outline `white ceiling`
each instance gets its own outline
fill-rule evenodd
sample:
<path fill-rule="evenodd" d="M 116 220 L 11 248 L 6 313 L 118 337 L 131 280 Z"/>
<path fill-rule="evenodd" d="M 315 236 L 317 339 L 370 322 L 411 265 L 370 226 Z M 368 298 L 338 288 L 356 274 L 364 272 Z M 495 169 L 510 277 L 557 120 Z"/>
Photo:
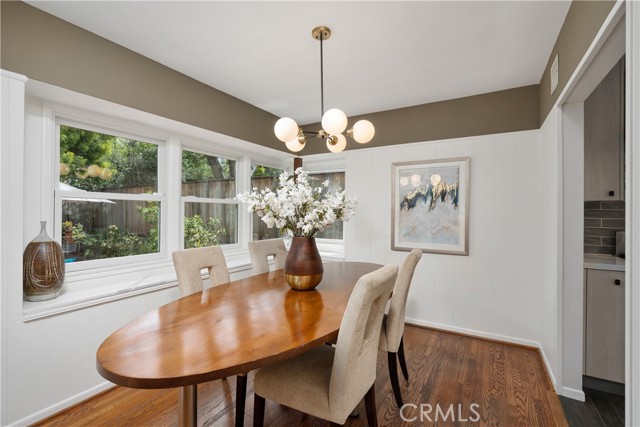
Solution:
<path fill-rule="evenodd" d="M 539 83 L 552 48 L 570 5 L 570 1 L 391 1 L 361 2 L 259 1 L 255 2 L 185 1 L 29 1 L 30 4 L 278 116 L 290 116 L 302 124 L 320 121 L 319 42 L 310 37 L 312 28 L 321 24 L 332 28 L 332 38 L 324 43 L 325 81 L 325 108 L 340 107 L 348 116 L 421 104 Z"/>

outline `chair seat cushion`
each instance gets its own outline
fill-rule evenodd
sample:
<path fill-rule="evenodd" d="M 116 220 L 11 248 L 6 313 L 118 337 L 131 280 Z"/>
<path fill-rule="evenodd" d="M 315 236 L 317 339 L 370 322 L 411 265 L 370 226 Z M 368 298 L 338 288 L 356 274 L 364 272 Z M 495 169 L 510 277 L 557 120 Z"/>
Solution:
<path fill-rule="evenodd" d="M 275 401 L 292 408 L 323 419 L 332 420 L 329 404 L 329 390 L 334 354 L 334 347 L 322 345 L 307 352 L 292 358 L 261 369 L 255 374 L 254 385 L 255 393 L 269 400 Z"/>

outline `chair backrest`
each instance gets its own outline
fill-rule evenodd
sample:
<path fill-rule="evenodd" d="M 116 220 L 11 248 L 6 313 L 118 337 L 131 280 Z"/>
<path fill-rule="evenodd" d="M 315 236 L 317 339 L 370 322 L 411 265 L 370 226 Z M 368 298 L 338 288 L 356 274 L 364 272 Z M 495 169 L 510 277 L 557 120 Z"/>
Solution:
<path fill-rule="evenodd" d="M 172 254 L 173 262 L 177 277 L 181 296 L 186 296 L 199 291 L 203 289 L 201 270 L 207 268 L 212 286 L 215 286 L 229 282 L 230 278 L 222 249 L 216 245 L 210 247 L 196 248 L 177 251 Z"/>
<path fill-rule="evenodd" d="M 287 255 L 287 251 L 283 239 L 276 239 L 274 240 L 252 241 L 248 245 L 253 272 L 255 274 L 265 273 L 269 271 L 269 265 L 268 260 L 269 256 L 274 256 L 274 266 L 276 270 L 284 268 L 285 260 Z"/>
<path fill-rule="evenodd" d="M 404 330 L 406 303 L 410 287 L 416 266 L 422 255 L 421 249 L 413 249 L 405 259 L 399 271 L 390 304 L 386 324 L 387 351 L 396 353 L 398 351 Z"/>
<path fill-rule="evenodd" d="M 379 339 L 385 307 L 397 277 L 398 265 L 390 264 L 364 276 L 359 279 L 348 302 L 337 339 L 329 392 L 331 413 L 340 414 L 349 414 L 360 401 L 375 381 Z"/>

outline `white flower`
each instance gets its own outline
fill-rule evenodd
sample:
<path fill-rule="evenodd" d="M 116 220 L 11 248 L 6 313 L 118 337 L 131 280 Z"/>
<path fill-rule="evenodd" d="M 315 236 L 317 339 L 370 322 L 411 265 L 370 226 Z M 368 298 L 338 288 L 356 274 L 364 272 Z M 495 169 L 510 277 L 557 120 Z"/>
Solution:
<path fill-rule="evenodd" d="M 294 171 L 295 179 L 285 171 L 279 177 L 278 189 L 274 192 L 267 188 L 259 192 L 255 187 L 251 193 L 237 194 L 237 200 L 247 204 L 247 211 L 256 213 L 269 228 L 276 227 L 283 230 L 289 230 L 295 237 L 312 237 L 318 232 L 323 230 L 338 220 L 345 220 L 354 215 L 357 202 L 356 198 L 347 198 L 344 191 L 323 195 L 329 185 L 328 179 L 320 187 L 312 188 L 308 180 L 308 173 L 301 168 Z"/>

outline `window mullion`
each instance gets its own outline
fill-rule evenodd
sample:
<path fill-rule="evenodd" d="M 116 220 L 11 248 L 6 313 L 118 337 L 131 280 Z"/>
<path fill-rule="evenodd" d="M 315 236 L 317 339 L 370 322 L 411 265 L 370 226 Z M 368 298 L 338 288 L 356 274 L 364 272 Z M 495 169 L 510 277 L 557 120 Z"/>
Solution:
<path fill-rule="evenodd" d="M 236 181 L 237 185 L 236 190 L 237 193 L 243 193 L 250 190 L 251 172 L 251 160 L 247 155 L 238 162 L 240 166 L 236 172 Z M 238 241 L 242 248 L 247 248 L 251 233 L 251 220 L 243 206 L 239 206 L 238 211 L 238 225 L 239 223 L 238 232 Z"/>
<path fill-rule="evenodd" d="M 61 223 L 59 218 L 55 214 L 56 202 L 53 194 L 49 189 L 53 188 L 58 170 L 59 161 L 59 127 L 56 125 L 54 116 L 52 111 L 44 107 L 42 125 L 43 136 L 41 145 L 39 166 L 41 173 L 40 180 L 40 218 L 48 221 L 53 228 L 53 234 L 54 238 L 61 233 L 55 231 Z M 50 141 L 54 141 L 53 145 Z"/>
<path fill-rule="evenodd" d="M 167 256 L 171 253 L 182 248 L 182 235 L 181 231 L 183 228 L 181 200 L 181 141 L 176 138 L 169 138 L 166 145 L 166 172 L 164 177 L 167 203 L 166 202 L 163 211 L 165 217 L 163 223 L 164 246 Z"/>

